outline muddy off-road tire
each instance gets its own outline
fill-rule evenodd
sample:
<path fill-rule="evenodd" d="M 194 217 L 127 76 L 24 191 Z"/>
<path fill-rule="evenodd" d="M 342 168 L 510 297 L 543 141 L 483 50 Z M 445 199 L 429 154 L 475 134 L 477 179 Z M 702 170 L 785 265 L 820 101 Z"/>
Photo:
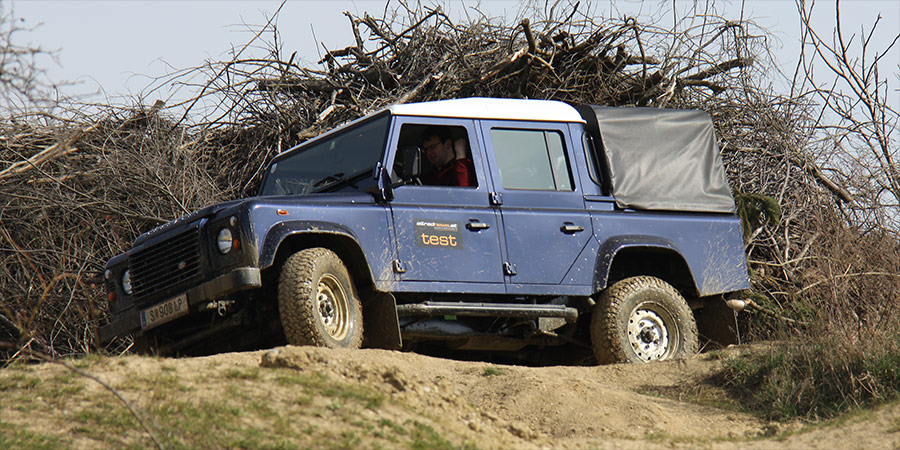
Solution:
<path fill-rule="evenodd" d="M 287 342 L 294 345 L 307 345 L 332 348 L 360 348 L 363 337 L 363 327 L 362 308 L 345 265 L 335 253 L 325 248 L 311 248 L 292 254 L 283 264 L 278 283 L 278 300 L 280 317 Z"/>
<path fill-rule="evenodd" d="M 698 347 L 698 332 L 692 312 L 685 300 L 672 286 L 658 278 L 647 276 L 640 276 L 619 281 L 602 293 L 593 314 L 590 328 L 593 350 L 599 364 L 627 362 L 644 362 L 684 358 L 696 354 Z"/>

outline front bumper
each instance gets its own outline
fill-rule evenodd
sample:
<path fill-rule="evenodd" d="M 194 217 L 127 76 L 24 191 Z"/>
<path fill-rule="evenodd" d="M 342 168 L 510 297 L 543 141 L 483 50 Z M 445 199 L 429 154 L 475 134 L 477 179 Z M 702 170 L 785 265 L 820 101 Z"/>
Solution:
<path fill-rule="evenodd" d="M 234 292 L 247 289 L 256 288 L 262 286 L 259 268 L 242 267 L 233 270 L 216 278 L 189 289 L 186 293 L 189 307 L 189 315 L 196 311 L 195 305 L 208 301 L 217 299 Z M 108 324 L 99 328 L 98 335 L 101 343 L 106 343 L 117 337 L 132 333 L 141 328 L 140 309 L 132 308 L 117 317 Z"/>

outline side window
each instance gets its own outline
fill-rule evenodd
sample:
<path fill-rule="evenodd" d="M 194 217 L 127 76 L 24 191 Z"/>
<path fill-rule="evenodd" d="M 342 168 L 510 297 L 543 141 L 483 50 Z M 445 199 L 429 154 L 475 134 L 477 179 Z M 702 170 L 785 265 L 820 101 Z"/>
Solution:
<path fill-rule="evenodd" d="M 515 189 L 569 191 L 574 190 L 569 162 L 565 150 L 562 133 L 556 131 L 493 128 L 490 133 L 503 189 Z"/>
<path fill-rule="evenodd" d="M 410 148 L 417 147 L 415 158 L 418 164 L 417 169 L 418 175 L 412 184 L 418 184 L 436 186 L 469 187 L 477 187 L 477 177 L 472 157 L 470 141 L 466 128 L 461 126 L 417 124 L 405 124 L 401 127 L 398 145 L 398 157 L 394 165 L 395 175 L 405 171 L 399 170 L 399 164 L 408 164 L 412 157 L 409 152 Z M 406 153 L 405 159 L 400 157 L 400 153 Z"/>
<path fill-rule="evenodd" d="M 587 166 L 590 177 L 595 184 L 602 186 L 601 179 L 599 173 L 599 161 L 597 161 L 596 149 L 594 145 L 593 141 L 586 131 L 583 135 L 583 144 L 587 161 Z"/>

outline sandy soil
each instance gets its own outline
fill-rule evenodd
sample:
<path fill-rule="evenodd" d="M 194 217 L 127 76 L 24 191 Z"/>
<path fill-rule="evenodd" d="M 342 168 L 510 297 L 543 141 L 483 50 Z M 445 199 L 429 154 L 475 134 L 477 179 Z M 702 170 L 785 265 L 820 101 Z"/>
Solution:
<path fill-rule="evenodd" d="M 681 387 L 712 389 L 704 380 L 712 376 L 718 363 L 707 358 L 640 366 L 626 365 L 588 367 L 534 367 L 506 366 L 439 359 L 413 354 L 375 350 L 343 351 L 296 347 L 285 347 L 262 353 L 263 366 L 291 367 L 300 370 L 322 370 L 364 383 L 389 385 L 395 398 L 405 403 L 438 413 L 448 422 L 462 424 L 482 435 L 477 441 L 481 447 L 501 447 L 508 443 L 520 447 L 585 448 L 646 448 L 648 444 L 668 445 L 674 442 L 694 443 L 733 438 L 743 439 L 765 433 L 766 425 L 753 417 L 662 397 L 664 391 L 679 392 Z M 510 442 L 504 438 L 507 431 L 517 438 Z"/>
<path fill-rule="evenodd" d="M 222 392 L 217 387 L 224 369 L 292 370 L 320 374 L 330 380 L 359 385 L 384 394 L 390 401 L 376 412 L 365 411 L 401 423 L 413 412 L 443 434 L 456 437 L 458 442 L 473 442 L 480 448 L 884 448 L 900 448 L 900 405 L 896 404 L 831 425 L 772 424 L 736 410 L 723 391 L 709 382 L 722 363 L 713 356 L 705 355 L 690 360 L 648 364 L 587 367 L 525 367 L 441 359 L 416 354 L 376 350 L 334 350 L 291 346 L 255 352 L 224 354 L 201 358 L 165 359 L 126 357 L 119 361 L 94 365 L 89 371 L 113 385 L 120 385 L 136 374 L 164 370 L 185 379 L 209 379 L 208 389 L 198 386 L 191 396 L 216 396 Z M 276 384 L 264 377 L 250 385 L 259 397 L 283 395 Z M 58 376 L 61 367 L 46 367 L 47 376 Z M 341 421 L 323 421 L 322 427 L 342 427 Z M 6 420 L 17 421 L 10 412 Z"/>

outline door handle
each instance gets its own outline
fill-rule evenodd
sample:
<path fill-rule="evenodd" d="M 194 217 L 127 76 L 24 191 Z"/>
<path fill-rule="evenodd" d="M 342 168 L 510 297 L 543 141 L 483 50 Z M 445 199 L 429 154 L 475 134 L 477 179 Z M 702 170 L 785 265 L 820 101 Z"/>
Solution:
<path fill-rule="evenodd" d="M 490 224 L 481 222 L 476 220 L 472 220 L 466 224 L 466 228 L 472 231 L 478 231 L 490 228 Z"/>
<path fill-rule="evenodd" d="M 583 226 L 574 225 L 573 223 L 569 222 L 565 222 L 560 228 L 561 231 L 568 234 L 572 234 L 580 232 L 584 230 Z"/>

